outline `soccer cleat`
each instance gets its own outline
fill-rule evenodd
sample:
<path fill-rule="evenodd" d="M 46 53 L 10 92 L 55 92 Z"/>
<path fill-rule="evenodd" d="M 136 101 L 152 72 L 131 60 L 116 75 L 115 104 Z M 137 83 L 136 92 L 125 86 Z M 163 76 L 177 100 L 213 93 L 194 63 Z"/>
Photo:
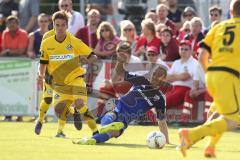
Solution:
<path fill-rule="evenodd" d="M 92 138 L 80 138 L 82 139 L 74 140 L 71 142 L 74 144 L 87 145 L 95 145 L 96 144 L 96 140 Z"/>
<path fill-rule="evenodd" d="M 186 153 L 187 149 L 189 149 L 191 145 L 191 142 L 189 138 L 188 131 L 187 129 L 179 129 L 178 132 L 180 140 L 180 144 L 179 147 L 178 145 L 176 149 L 180 151 L 181 151 L 181 152 L 184 158 L 185 156 L 186 158 Z"/>
<path fill-rule="evenodd" d="M 118 131 L 124 127 L 124 124 L 121 122 L 114 122 L 107 125 L 103 126 L 99 129 L 99 132 L 100 134 L 107 133 L 110 131 Z"/>
<path fill-rule="evenodd" d="M 58 133 L 57 134 L 55 137 L 58 138 L 65 138 L 67 136 L 62 132 Z"/>
<path fill-rule="evenodd" d="M 215 148 L 210 146 L 207 146 L 204 151 L 204 156 L 207 158 L 212 158 L 216 157 L 215 152 Z"/>
<path fill-rule="evenodd" d="M 35 127 L 35 132 L 38 136 L 40 134 L 42 126 L 42 123 L 38 120 Z"/>
<path fill-rule="evenodd" d="M 74 112 L 73 116 L 74 120 L 74 125 L 77 130 L 81 130 L 82 129 L 82 125 L 81 116 L 79 112 L 78 112 L 76 108 L 74 108 Z"/>

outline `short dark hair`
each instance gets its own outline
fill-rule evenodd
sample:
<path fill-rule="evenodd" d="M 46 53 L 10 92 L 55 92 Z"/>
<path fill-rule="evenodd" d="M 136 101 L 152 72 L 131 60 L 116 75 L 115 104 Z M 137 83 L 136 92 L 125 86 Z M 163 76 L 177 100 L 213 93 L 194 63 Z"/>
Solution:
<path fill-rule="evenodd" d="M 10 23 L 9 22 L 14 20 L 17 24 L 19 24 L 19 20 L 18 17 L 14 16 L 15 15 L 11 15 L 7 17 L 6 20 L 6 24 Z"/>
<path fill-rule="evenodd" d="M 52 17 L 52 19 L 53 23 L 56 19 L 60 19 L 65 20 L 68 24 L 68 16 L 65 11 L 57 11 L 59 12 L 55 12 Z"/>
<path fill-rule="evenodd" d="M 221 16 L 222 14 L 222 8 L 221 8 L 218 6 L 213 6 L 209 8 L 209 13 L 211 13 L 213 11 L 218 11 Z"/>

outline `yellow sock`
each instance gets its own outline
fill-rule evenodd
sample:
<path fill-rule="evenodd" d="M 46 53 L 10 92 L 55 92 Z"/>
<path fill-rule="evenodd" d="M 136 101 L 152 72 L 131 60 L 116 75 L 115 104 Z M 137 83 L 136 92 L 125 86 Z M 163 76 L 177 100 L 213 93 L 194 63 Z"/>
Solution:
<path fill-rule="evenodd" d="M 217 134 L 213 136 L 212 136 L 209 141 L 207 145 L 208 146 L 215 148 L 215 146 L 223 134 Z"/>
<path fill-rule="evenodd" d="M 38 120 L 42 123 L 43 123 L 45 116 L 45 115 L 48 110 L 50 106 L 50 104 L 47 104 L 43 99 L 40 104 L 39 115 Z"/>
<path fill-rule="evenodd" d="M 59 119 L 58 122 L 57 134 L 58 133 L 63 132 L 64 126 L 65 128 L 66 120 L 63 120 Z"/>
<path fill-rule="evenodd" d="M 190 129 L 189 130 L 189 136 L 190 140 L 194 143 L 199 140 L 205 137 L 206 136 L 213 136 L 215 135 L 224 133 L 227 129 L 227 124 L 226 120 L 225 120 L 221 117 L 217 119 L 215 119 L 200 126 Z"/>
<path fill-rule="evenodd" d="M 87 122 L 88 127 L 93 131 L 91 132 L 95 132 L 99 129 L 97 129 L 96 120 L 95 122 L 94 117 L 91 111 L 87 110 L 83 115 L 83 119 Z"/>
<path fill-rule="evenodd" d="M 74 107 L 73 107 L 70 105 L 66 106 L 68 107 L 68 111 L 70 114 L 74 114 Z"/>

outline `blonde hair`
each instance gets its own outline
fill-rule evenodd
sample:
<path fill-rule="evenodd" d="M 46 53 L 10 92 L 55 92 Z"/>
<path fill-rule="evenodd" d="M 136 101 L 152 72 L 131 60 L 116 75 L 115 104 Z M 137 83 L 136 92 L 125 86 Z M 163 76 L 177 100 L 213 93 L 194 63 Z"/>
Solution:
<path fill-rule="evenodd" d="M 129 20 L 122 20 L 120 23 L 120 28 L 121 34 L 120 35 L 120 39 L 125 41 L 126 39 L 125 35 L 124 34 L 124 30 L 127 26 L 131 26 L 131 27 L 134 31 L 134 37 L 132 38 L 136 38 L 137 34 L 136 32 L 135 25 Z"/>
<path fill-rule="evenodd" d="M 102 36 L 101 34 L 101 31 L 103 28 L 110 31 L 110 39 L 113 39 L 116 35 L 116 31 L 111 23 L 107 22 L 108 21 L 105 21 L 101 22 L 97 29 L 96 35 L 97 33 L 97 37 L 99 40 L 104 38 Z"/>
<path fill-rule="evenodd" d="M 153 33 L 151 34 L 155 36 L 156 35 L 156 31 L 154 23 L 151 19 L 147 18 L 148 19 L 144 19 L 141 23 L 141 27 L 143 28 L 144 26 Z"/>
<path fill-rule="evenodd" d="M 202 19 L 199 17 L 193 17 L 191 21 L 190 22 L 191 27 L 194 23 L 200 23 L 200 24 L 203 28 L 203 25 L 204 27 Z"/>

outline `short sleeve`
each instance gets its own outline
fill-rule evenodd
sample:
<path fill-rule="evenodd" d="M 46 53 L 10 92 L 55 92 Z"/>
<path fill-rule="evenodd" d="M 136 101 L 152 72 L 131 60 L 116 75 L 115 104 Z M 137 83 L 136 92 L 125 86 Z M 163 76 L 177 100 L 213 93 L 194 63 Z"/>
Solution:
<path fill-rule="evenodd" d="M 43 64 L 48 64 L 49 60 L 49 59 L 48 55 L 46 51 L 48 51 L 44 48 L 47 48 L 45 46 L 45 42 L 47 41 L 43 41 L 41 44 L 40 51 L 41 54 L 40 59 L 40 63 Z"/>
<path fill-rule="evenodd" d="M 88 56 L 93 52 L 91 48 L 89 47 L 83 42 L 79 39 L 75 38 L 76 43 L 77 41 L 75 48 L 76 46 L 77 51 L 76 49 L 76 54 L 79 55 L 83 55 Z"/>

